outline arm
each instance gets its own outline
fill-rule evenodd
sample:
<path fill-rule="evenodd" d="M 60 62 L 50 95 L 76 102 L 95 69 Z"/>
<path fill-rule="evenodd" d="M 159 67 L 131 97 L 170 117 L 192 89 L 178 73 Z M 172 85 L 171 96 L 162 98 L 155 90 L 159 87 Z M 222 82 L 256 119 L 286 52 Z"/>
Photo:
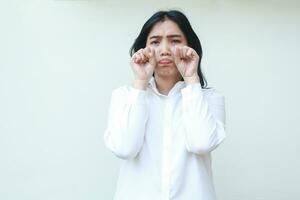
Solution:
<path fill-rule="evenodd" d="M 210 93 L 206 96 L 203 94 L 200 83 L 196 83 L 194 84 L 190 84 L 182 90 L 182 94 L 183 100 L 182 104 L 183 108 L 183 121 L 185 128 L 185 141 L 186 147 L 188 151 L 197 154 L 205 154 L 210 152 L 216 148 L 226 137 L 225 132 L 225 101 L 223 96 L 214 90 L 208 92 Z"/>
<path fill-rule="evenodd" d="M 107 148 L 111 150 L 117 157 L 124 159 L 131 159 L 137 156 L 138 153 L 141 149 L 144 141 L 145 127 L 148 116 L 148 111 L 146 95 L 146 91 L 133 88 L 134 87 L 123 87 L 113 91 L 109 111 L 108 126 L 104 134 L 104 141 Z"/>
<path fill-rule="evenodd" d="M 142 48 L 135 52 L 131 59 L 130 63 L 135 76 L 134 82 L 132 87 L 125 87 L 115 90 L 112 95 L 111 103 L 109 113 L 108 126 L 104 135 L 104 140 L 107 147 L 118 157 L 124 159 L 131 159 L 135 158 L 141 149 L 144 141 L 145 129 L 149 111 L 147 104 L 147 92 L 146 92 L 148 83 L 153 74 L 156 63 L 154 50 L 148 47 L 144 49 Z"/>

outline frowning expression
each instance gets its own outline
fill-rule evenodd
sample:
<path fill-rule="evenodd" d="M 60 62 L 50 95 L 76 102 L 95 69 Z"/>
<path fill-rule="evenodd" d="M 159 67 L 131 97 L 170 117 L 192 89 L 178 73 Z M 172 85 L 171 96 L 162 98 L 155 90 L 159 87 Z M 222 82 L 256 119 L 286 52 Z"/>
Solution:
<path fill-rule="evenodd" d="M 154 25 L 147 38 L 146 46 L 149 46 L 154 49 L 155 53 L 155 57 L 157 62 L 157 65 L 154 72 L 158 75 L 167 76 L 180 76 L 179 72 L 173 60 L 174 50 L 175 46 L 183 46 L 187 45 L 187 41 L 184 34 L 176 23 L 171 20 L 167 19 L 166 20 L 159 22 Z"/>

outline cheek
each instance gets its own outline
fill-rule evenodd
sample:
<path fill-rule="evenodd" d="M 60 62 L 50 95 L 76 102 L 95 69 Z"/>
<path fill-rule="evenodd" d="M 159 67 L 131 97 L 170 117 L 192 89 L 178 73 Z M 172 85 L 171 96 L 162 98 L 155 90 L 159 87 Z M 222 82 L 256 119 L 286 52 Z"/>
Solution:
<path fill-rule="evenodd" d="M 177 46 L 181 46 L 177 44 L 170 46 L 171 53 L 174 54 L 175 52 L 175 47 Z"/>

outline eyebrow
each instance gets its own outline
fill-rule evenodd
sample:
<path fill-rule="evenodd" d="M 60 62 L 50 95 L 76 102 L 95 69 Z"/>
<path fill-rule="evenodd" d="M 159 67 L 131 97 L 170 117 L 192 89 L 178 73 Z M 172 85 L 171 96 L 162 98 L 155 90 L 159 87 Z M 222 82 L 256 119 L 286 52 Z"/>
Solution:
<path fill-rule="evenodd" d="M 168 38 L 180 37 L 181 39 L 182 35 L 178 34 L 173 34 L 171 35 L 167 35 L 167 39 Z M 152 36 L 149 38 L 149 40 L 152 39 L 162 38 L 162 36 L 156 35 Z"/>

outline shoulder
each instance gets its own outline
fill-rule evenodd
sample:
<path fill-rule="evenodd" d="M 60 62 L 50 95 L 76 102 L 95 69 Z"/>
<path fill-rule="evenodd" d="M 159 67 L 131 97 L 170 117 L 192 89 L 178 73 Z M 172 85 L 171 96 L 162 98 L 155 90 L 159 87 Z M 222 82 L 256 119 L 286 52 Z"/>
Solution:
<path fill-rule="evenodd" d="M 220 92 L 216 89 L 211 87 L 207 88 L 202 88 L 202 91 L 206 99 L 208 99 L 208 101 L 210 101 L 214 103 L 220 104 L 224 104 L 225 100 L 225 96 Z"/>
<path fill-rule="evenodd" d="M 113 90 L 112 93 L 112 97 L 118 98 L 122 98 L 130 96 L 132 97 L 133 96 L 145 96 L 147 92 L 148 91 L 141 90 L 134 88 L 130 85 L 125 85 L 118 87 Z"/>
<path fill-rule="evenodd" d="M 124 95 L 128 93 L 130 89 L 129 90 L 129 86 L 125 85 L 121 86 L 120 86 L 114 89 L 113 88 L 112 95 Z"/>
<path fill-rule="evenodd" d="M 118 100 L 118 101 L 121 100 L 127 99 L 127 97 L 128 97 L 131 90 L 131 87 L 128 85 L 123 85 L 121 86 L 120 86 L 116 88 L 113 89 L 111 95 L 112 98 Z"/>

